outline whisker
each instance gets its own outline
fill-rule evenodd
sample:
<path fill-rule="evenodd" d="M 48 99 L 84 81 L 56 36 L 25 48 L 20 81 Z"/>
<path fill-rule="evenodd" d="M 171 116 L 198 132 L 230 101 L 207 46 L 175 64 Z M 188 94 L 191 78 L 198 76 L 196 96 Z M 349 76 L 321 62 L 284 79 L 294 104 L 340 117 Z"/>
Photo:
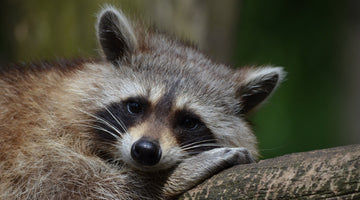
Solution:
<path fill-rule="evenodd" d="M 183 146 L 194 143 L 194 142 L 203 141 L 207 139 L 212 139 L 207 136 L 200 136 L 202 137 L 197 137 L 193 138 L 190 140 L 184 142 L 179 145 L 182 146 Z"/>
<path fill-rule="evenodd" d="M 105 108 L 105 109 L 111 116 L 116 122 L 124 131 L 125 133 L 129 133 L 128 132 L 127 128 L 123 122 L 110 111 L 106 105 L 104 105 L 103 104 L 98 98 L 94 99 L 99 105 L 102 105 L 104 106 L 101 106 Z"/>
<path fill-rule="evenodd" d="M 82 124 L 77 124 L 80 126 L 91 128 L 93 128 L 97 130 L 99 130 L 105 132 L 109 134 L 117 139 L 122 140 L 120 139 L 122 138 L 108 130 L 105 129 L 105 128 L 98 126 L 94 125 Z"/>
<path fill-rule="evenodd" d="M 195 142 L 187 143 L 190 141 L 186 141 L 188 142 L 181 144 L 183 145 L 179 145 L 183 148 L 186 148 L 190 146 L 192 146 L 197 144 L 208 143 L 217 141 L 214 139 L 210 139 L 198 141 L 199 138 L 196 138 L 193 140 L 197 139 L 196 140 Z"/>
<path fill-rule="evenodd" d="M 191 151 L 186 153 L 191 156 L 194 155 L 204 152 L 202 151 Z"/>
<path fill-rule="evenodd" d="M 220 145 L 212 143 L 203 143 L 205 144 L 200 144 L 192 146 L 185 148 L 181 148 L 185 151 L 188 151 L 194 149 L 205 147 L 220 147 Z"/>
<path fill-rule="evenodd" d="M 101 123 L 107 126 L 112 129 L 117 133 L 120 135 L 124 134 L 122 133 L 115 127 L 104 119 L 95 115 L 94 115 L 90 113 L 74 107 L 74 109 L 75 109 L 94 118 L 98 120 Z"/>
<path fill-rule="evenodd" d="M 121 128 L 126 132 L 127 132 L 127 129 L 123 122 L 122 123 L 119 119 L 118 121 L 118 118 L 113 115 L 111 111 L 106 107 L 108 106 L 104 106 L 104 107 L 106 110 L 118 124 L 118 126 L 119 124 Z"/>
<path fill-rule="evenodd" d="M 206 139 L 210 139 L 217 140 L 215 138 L 210 135 L 202 135 L 204 136 L 200 136 L 192 138 L 193 139 L 188 141 L 202 140 Z"/>

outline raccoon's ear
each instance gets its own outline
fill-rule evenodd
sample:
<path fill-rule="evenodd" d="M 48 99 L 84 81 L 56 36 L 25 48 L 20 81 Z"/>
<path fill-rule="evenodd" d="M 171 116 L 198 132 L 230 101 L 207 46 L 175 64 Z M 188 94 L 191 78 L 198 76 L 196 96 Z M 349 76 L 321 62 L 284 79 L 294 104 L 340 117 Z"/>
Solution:
<path fill-rule="evenodd" d="M 98 15 L 97 26 L 97 37 L 105 57 L 109 62 L 115 63 L 121 61 L 128 60 L 130 55 L 134 52 L 137 45 L 136 37 L 132 28 L 129 22 L 126 18 L 121 12 L 110 6 L 106 6 Z"/>
<path fill-rule="evenodd" d="M 284 68 L 278 67 L 265 67 L 261 68 L 244 68 L 237 71 L 235 75 L 237 81 L 240 85 L 237 90 L 237 95 L 240 99 L 241 103 L 241 114 L 247 114 L 263 103 L 265 99 L 267 99 L 278 86 L 284 78 L 286 74 L 283 69 Z"/>

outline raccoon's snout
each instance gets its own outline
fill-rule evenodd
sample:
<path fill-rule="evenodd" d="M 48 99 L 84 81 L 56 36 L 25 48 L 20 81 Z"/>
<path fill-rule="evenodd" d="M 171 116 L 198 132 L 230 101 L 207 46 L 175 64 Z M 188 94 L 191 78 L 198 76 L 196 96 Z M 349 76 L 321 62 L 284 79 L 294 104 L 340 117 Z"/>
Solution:
<path fill-rule="evenodd" d="M 156 142 L 151 141 L 145 138 L 141 138 L 132 145 L 131 150 L 131 156 L 134 160 L 140 164 L 150 166 L 157 164 L 160 160 L 161 159 L 162 151 L 160 145 Z"/>

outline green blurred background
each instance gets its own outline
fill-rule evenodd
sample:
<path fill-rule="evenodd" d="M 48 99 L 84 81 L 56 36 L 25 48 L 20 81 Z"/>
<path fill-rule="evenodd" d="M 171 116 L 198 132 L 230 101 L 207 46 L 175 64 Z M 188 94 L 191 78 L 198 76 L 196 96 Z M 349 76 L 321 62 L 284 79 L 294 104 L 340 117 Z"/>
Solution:
<path fill-rule="evenodd" d="M 293 1 L 283 0 L 264 1 L 258 0 L 208 0 L 156 0 L 152 1 L 140 0 L 105 1 L 101 0 L 65 0 L 59 1 L 37 0 L 0 0 L 0 64 L 46 60 L 62 57 L 68 58 L 97 56 L 97 46 L 94 28 L 96 14 L 102 5 L 107 3 L 123 9 L 132 19 L 144 21 L 148 24 L 154 24 L 160 29 L 197 43 L 202 50 L 218 61 L 237 67 L 248 65 L 270 65 L 283 66 L 288 73 L 287 79 L 271 99 L 251 119 L 255 128 L 263 158 L 267 158 L 294 152 L 298 152 L 349 144 L 360 143 L 360 123 L 357 122 L 360 116 L 360 88 L 360 23 L 360 2 L 353 0 L 342 1 L 328 0 L 297 0 Z"/>

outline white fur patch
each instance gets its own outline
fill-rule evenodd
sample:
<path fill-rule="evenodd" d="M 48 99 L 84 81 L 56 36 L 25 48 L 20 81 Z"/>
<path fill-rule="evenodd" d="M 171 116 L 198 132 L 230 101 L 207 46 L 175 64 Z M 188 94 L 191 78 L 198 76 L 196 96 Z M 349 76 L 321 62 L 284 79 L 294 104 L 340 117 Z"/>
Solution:
<path fill-rule="evenodd" d="M 279 77 L 278 83 L 280 83 L 285 78 L 286 74 L 286 73 L 283 69 L 283 67 L 279 67 L 265 66 L 266 67 L 257 68 L 248 73 L 244 81 L 244 83 L 247 83 L 256 80 L 260 80 L 268 75 L 274 74 L 274 73 L 278 75 Z M 275 88 L 277 87 L 276 85 Z"/>
<path fill-rule="evenodd" d="M 165 88 L 166 87 L 157 85 L 155 86 L 150 88 L 149 101 L 153 103 L 158 102 L 161 98 L 162 97 L 164 96 L 165 92 Z"/>

